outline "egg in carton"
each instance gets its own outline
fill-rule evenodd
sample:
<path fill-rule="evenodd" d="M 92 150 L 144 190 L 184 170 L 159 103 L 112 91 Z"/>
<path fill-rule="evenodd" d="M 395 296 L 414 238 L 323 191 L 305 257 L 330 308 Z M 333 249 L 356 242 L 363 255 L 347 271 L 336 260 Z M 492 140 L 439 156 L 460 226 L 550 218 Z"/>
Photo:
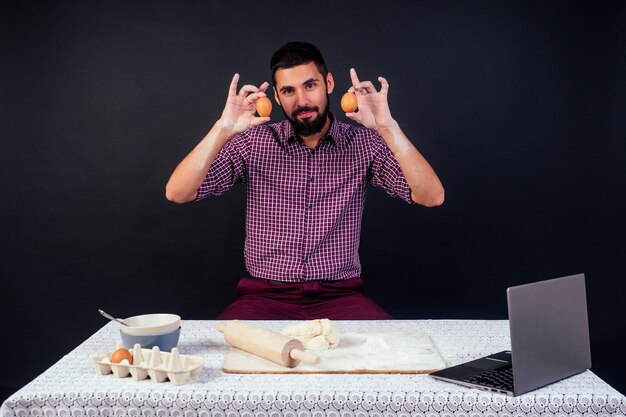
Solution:
<path fill-rule="evenodd" d="M 143 380 L 149 377 L 153 381 L 160 383 L 168 379 L 174 385 L 182 385 L 190 378 L 194 378 L 198 376 L 204 363 L 203 358 L 196 356 L 181 355 L 176 347 L 170 352 L 161 352 L 158 346 L 148 349 L 142 349 L 139 344 L 135 344 L 131 350 L 133 365 L 126 358 L 119 363 L 111 363 L 112 352 L 93 357 L 92 361 L 98 375 L 107 375 L 112 372 L 116 378 L 124 378 L 130 376 L 137 381 Z M 118 344 L 119 349 L 122 344 Z"/>

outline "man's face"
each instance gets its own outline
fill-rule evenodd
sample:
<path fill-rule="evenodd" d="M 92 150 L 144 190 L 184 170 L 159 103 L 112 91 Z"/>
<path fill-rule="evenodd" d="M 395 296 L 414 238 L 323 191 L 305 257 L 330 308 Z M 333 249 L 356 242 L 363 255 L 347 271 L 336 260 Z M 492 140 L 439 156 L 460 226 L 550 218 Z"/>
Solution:
<path fill-rule="evenodd" d="M 324 127 L 328 119 L 329 100 L 328 96 L 334 88 L 334 81 L 332 76 L 329 72 L 325 80 L 313 61 L 309 63 L 289 68 L 276 70 L 274 91 L 276 100 L 281 107 L 286 117 L 292 124 L 296 133 L 300 136 L 307 137 L 320 132 Z"/>

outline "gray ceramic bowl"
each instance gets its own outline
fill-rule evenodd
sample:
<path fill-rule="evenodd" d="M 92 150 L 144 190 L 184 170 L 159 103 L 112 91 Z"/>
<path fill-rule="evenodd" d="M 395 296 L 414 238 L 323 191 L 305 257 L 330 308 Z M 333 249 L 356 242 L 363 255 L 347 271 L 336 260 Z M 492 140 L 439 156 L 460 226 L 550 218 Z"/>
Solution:
<path fill-rule="evenodd" d="M 173 348 L 177 346 L 181 329 L 179 326 L 176 330 L 167 333 L 156 335 L 130 335 L 120 330 L 123 346 L 128 349 L 133 348 L 136 343 L 140 344 L 142 348 L 150 349 L 155 346 L 158 346 L 160 350 L 169 352 Z"/>

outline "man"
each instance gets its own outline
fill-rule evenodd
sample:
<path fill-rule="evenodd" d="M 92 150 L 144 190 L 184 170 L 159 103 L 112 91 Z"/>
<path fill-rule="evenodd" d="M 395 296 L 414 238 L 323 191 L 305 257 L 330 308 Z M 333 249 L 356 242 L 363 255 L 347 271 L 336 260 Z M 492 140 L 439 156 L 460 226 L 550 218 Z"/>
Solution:
<path fill-rule="evenodd" d="M 269 117 L 255 117 L 255 101 L 266 94 L 269 85 L 266 81 L 261 86 L 245 85 L 238 91 L 239 74 L 233 76 L 223 114 L 209 132 L 175 170 L 166 186 L 166 197 L 171 201 L 182 203 L 224 193 L 236 183 L 247 183 L 246 237 L 244 255 L 249 276 L 240 280 L 237 286 L 237 299 L 217 318 L 222 319 L 392 319 L 390 315 L 364 294 L 358 250 L 364 199 L 368 182 L 380 187 L 392 196 L 426 206 L 438 206 L 444 202 L 444 190 L 433 169 L 407 138 L 391 115 L 387 100 L 388 82 L 379 76 L 380 91 L 370 81 L 360 81 L 354 69 L 349 70 L 353 86 L 348 90 L 358 97 L 358 111 L 345 115 L 365 127 L 355 127 L 338 121 L 329 110 L 329 96 L 334 88 L 334 80 L 317 48 L 305 42 L 290 42 L 275 52 L 271 60 L 274 98 L 288 120 L 268 125 Z"/>

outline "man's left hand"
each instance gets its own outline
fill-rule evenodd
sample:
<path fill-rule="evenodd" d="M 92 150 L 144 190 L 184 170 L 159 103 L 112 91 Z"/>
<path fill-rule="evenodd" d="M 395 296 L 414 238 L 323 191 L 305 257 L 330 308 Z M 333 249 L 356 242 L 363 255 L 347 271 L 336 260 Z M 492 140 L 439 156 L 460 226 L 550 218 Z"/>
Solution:
<path fill-rule="evenodd" d="M 358 112 L 345 113 L 347 117 L 355 121 L 368 128 L 372 129 L 381 134 L 386 130 L 392 129 L 397 124 L 391 115 L 387 98 L 389 85 L 386 79 L 382 77 L 378 77 L 381 87 L 378 92 L 371 81 L 360 81 L 354 68 L 350 69 L 350 76 L 353 84 L 348 91 L 356 95 L 358 103 Z"/>

